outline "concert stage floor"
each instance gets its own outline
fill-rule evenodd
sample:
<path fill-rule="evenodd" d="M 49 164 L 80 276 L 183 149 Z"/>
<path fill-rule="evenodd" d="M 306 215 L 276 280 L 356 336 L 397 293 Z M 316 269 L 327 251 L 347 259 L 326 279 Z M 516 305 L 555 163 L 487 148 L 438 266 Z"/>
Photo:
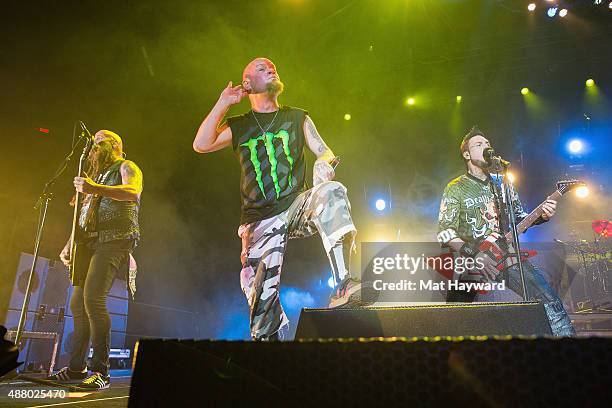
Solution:
<path fill-rule="evenodd" d="M 8 397 L 11 390 L 15 391 L 20 390 L 23 394 L 23 391 L 27 390 L 35 393 L 41 390 L 60 390 L 60 388 L 50 387 L 38 384 L 35 384 L 20 380 L 13 380 L 0 382 L 0 405 L 4 408 L 63 407 L 122 408 L 128 406 L 128 402 L 132 372 L 131 370 L 111 370 L 111 385 L 109 389 L 91 393 L 66 393 L 66 398 L 20 398 Z"/>

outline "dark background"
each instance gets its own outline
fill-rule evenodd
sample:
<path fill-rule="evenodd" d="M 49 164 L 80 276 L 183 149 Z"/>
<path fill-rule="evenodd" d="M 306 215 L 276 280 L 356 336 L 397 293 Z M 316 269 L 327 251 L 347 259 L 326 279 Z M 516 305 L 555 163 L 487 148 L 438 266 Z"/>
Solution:
<path fill-rule="evenodd" d="M 6 308 L 20 252 L 32 252 L 37 214 L 32 208 L 44 184 L 71 148 L 74 121 L 83 120 L 92 131 L 109 128 L 122 136 L 128 157 L 142 168 L 144 175 L 141 220 L 143 239 L 135 255 L 139 262 L 137 302 L 191 311 L 195 316 L 189 324 L 163 309 L 143 307 L 131 314 L 128 332 L 154 336 L 218 338 L 248 338 L 247 306 L 239 286 L 240 242 L 236 234 L 239 217 L 238 168 L 231 150 L 198 156 L 191 147 L 195 131 L 229 80 L 239 83 L 243 67 L 256 56 L 272 58 L 286 87 L 280 103 L 307 108 L 324 139 L 341 159 L 336 178 L 348 187 L 360 240 L 435 240 L 438 204 L 444 185 L 463 170 L 457 145 L 470 126 L 477 122 L 501 154 L 511 161 L 526 207 L 534 207 L 553 190 L 555 179 L 576 175 L 586 179 L 592 188 L 589 200 L 565 199 L 555 220 L 529 234 L 530 239 L 549 241 L 555 236 L 591 240 L 590 220 L 610 217 L 611 108 L 606 96 L 612 94 L 611 61 L 612 10 L 589 1 L 569 2 L 570 14 L 564 19 L 546 17 L 542 1 L 534 14 L 526 11 L 527 1 L 479 1 L 387 0 L 340 1 L 304 0 L 131 2 L 87 1 L 31 1 L 26 4 L 4 3 L 0 27 L 0 77 L 2 88 L 0 119 L 0 317 Z M 324 306 L 329 291 L 327 259 L 317 238 L 289 244 L 284 270 L 282 299 L 295 324 L 300 306 Z M 71 209 L 68 205 L 76 162 L 55 185 L 40 255 L 56 259 L 70 232 Z M 569 139 L 576 136 L 588 141 L 589 151 L 581 157 L 570 157 L 564 148 Z M 595 78 L 599 97 L 585 97 L 585 79 Z M 385 197 L 392 209 L 375 215 L 373 201 Z M 229 111 L 233 114 L 248 111 L 247 101 Z M 524 85 L 533 91 L 526 99 L 519 92 Z M 413 107 L 404 103 L 409 95 L 417 100 Z M 49 135 L 34 130 L 41 127 L 50 129 Z"/>

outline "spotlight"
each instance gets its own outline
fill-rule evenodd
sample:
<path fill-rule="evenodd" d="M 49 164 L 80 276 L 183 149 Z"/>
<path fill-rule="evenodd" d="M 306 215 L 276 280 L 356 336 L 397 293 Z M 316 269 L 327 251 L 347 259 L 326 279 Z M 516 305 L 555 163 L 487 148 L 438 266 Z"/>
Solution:
<path fill-rule="evenodd" d="M 507 173 L 508 179 L 509 181 L 514 184 L 516 179 L 516 178 L 514 174 L 510 172 Z"/>
<path fill-rule="evenodd" d="M 595 85 L 595 81 L 592 79 L 587 79 L 586 81 L 586 85 L 587 87 L 591 87 Z M 612 2 L 611 3 L 612 5 Z"/>
<path fill-rule="evenodd" d="M 411 97 L 406 100 L 407 105 L 411 106 L 415 104 L 415 99 L 412 97 Z"/>
<path fill-rule="evenodd" d="M 333 276 L 330 276 L 330 277 L 327 282 L 328 286 L 333 289 L 334 287 L 335 289 L 335 281 Z"/>
<path fill-rule="evenodd" d="M 575 192 L 576 196 L 580 198 L 586 198 L 589 194 L 590 192 L 587 186 L 581 186 L 577 188 Z"/>
<path fill-rule="evenodd" d="M 612 9 L 612 0 L 609 4 L 609 9 Z"/>
<path fill-rule="evenodd" d="M 347 112 L 344 116 L 344 120 L 348 121 L 351 120 L 351 115 L 348 113 Z"/>
<path fill-rule="evenodd" d="M 375 203 L 375 208 L 379 211 L 384 211 L 386 207 L 386 201 L 382 199 L 378 199 Z"/>
<path fill-rule="evenodd" d="M 584 145 L 582 141 L 578 139 L 572 139 L 568 144 L 568 149 L 570 153 L 577 154 L 582 152 L 584 148 Z"/>
<path fill-rule="evenodd" d="M 534 3 L 530 3 L 528 6 L 528 10 L 530 11 L 534 11 L 536 8 L 536 4 Z"/>
<path fill-rule="evenodd" d="M 457 102 L 461 102 L 462 101 L 462 97 L 463 96 L 460 95 L 456 96 L 456 100 Z"/>
<path fill-rule="evenodd" d="M 559 11 L 559 17 L 563 18 L 564 17 L 568 14 L 568 10 L 564 8 Z"/>
<path fill-rule="evenodd" d="M 555 17 L 557 13 L 558 9 L 558 7 L 550 7 L 547 11 L 547 15 L 551 18 Z"/>
<path fill-rule="evenodd" d="M 529 94 L 530 90 L 526 87 L 523 87 L 521 90 L 521 94 L 524 95 L 525 95 Z"/>

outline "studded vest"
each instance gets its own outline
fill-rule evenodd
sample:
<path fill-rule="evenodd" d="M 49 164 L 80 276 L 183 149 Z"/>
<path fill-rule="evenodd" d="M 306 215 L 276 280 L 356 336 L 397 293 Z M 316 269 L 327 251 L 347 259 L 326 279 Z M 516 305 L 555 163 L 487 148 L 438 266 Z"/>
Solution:
<path fill-rule="evenodd" d="M 89 236 L 97 236 L 97 241 L 101 243 L 118 240 L 127 240 L 132 239 L 137 241 L 140 237 L 140 230 L 138 221 L 138 217 L 140 202 L 128 201 L 120 201 L 107 197 L 92 197 L 89 199 L 85 199 L 81 212 L 80 223 Z M 96 182 L 103 185 L 112 186 L 123 184 L 120 169 L 124 160 L 118 160 L 97 178 Z M 87 214 L 92 214 L 89 218 Z"/>

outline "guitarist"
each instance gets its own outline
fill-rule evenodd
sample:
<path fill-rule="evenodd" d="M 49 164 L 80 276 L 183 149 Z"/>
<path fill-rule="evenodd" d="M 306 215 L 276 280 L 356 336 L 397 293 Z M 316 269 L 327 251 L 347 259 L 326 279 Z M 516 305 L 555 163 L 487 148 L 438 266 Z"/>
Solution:
<path fill-rule="evenodd" d="M 93 390 L 108 388 L 110 384 L 109 367 L 110 334 L 111 322 L 106 304 L 108 293 L 116 276 L 127 272 L 132 252 L 140 237 L 138 218 L 140 198 L 143 187 L 143 174 L 134 162 L 123 159 L 123 146 L 121 138 L 109 130 L 99 130 L 94 137 L 94 143 L 88 158 L 89 166 L 84 177 L 75 177 L 73 183 L 77 192 L 84 194 L 76 228 L 75 240 L 78 244 L 75 253 L 71 279 L 74 286 L 70 306 L 74 321 L 73 343 L 69 365 L 47 379 L 54 381 L 79 383 L 79 387 Z M 59 256 L 65 266 L 71 266 L 70 239 Z M 93 352 L 91 374 L 87 372 L 86 359 L 91 337 Z M 132 294 L 134 288 L 130 282 Z"/>
<path fill-rule="evenodd" d="M 485 149 L 492 146 L 483 133 L 475 125 L 463 139 L 459 149 L 465 161 L 467 172 L 448 183 L 442 197 L 439 215 L 438 241 L 444 246 L 463 257 L 470 257 L 480 261 L 482 267 L 480 272 L 486 280 L 497 281 L 505 279 L 508 287 L 517 293 L 521 293 L 520 275 L 518 265 L 513 265 L 501 272 L 496 268 L 497 262 L 479 250 L 479 243 L 494 233 L 502 235 L 508 231 L 508 220 L 501 192 L 501 177 L 490 173 L 483 155 Z M 543 302 L 554 336 L 569 336 L 576 334 L 560 299 L 544 279 L 539 271 L 526 260 L 523 264 L 528 295 L 533 299 Z M 477 293 L 473 291 L 449 290 L 447 294 L 447 302 L 473 302 Z M 556 201 L 548 199 L 542 206 L 543 214 L 534 224 L 540 224 L 549 220 L 555 214 Z M 512 190 L 513 208 L 518 222 L 528 215 L 523 209 L 517 193 Z M 467 281 L 471 277 L 465 274 L 458 276 L 459 281 Z"/>

